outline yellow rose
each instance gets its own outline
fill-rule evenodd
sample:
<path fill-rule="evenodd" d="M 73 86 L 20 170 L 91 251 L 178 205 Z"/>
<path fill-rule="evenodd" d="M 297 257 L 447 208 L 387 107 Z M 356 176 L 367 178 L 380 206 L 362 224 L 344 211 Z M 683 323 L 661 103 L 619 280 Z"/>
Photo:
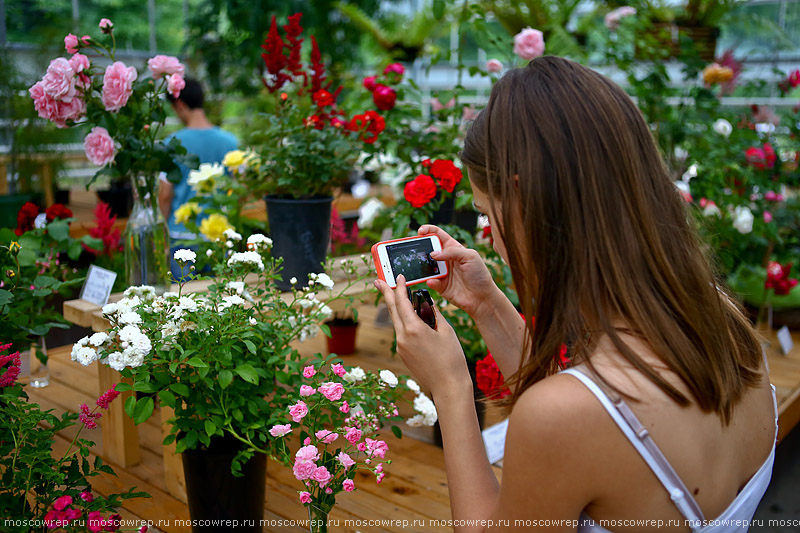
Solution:
<path fill-rule="evenodd" d="M 227 153 L 224 157 L 222 164 L 226 167 L 230 169 L 237 169 L 244 163 L 246 154 L 243 150 L 234 150 Z"/>
<path fill-rule="evenodd" d="M 229 222 L 226 216 L 216 213 L 212 214 L 201 222 L 199 230 L 206 238 L 213 242 L 218 239 L 222 239 L 225 231 L 229 229 L 233 230 L 234 228 Z"/>
<path fill-rule="evenodd" d="M 248 168 L 252 168 L 257 167 L 260 163 L 260 159 L 255 152 L 248 152 L 243 162 Z"/>
<path fill-rule="evenodd" d="M 192 202 L 187 202 L 176 209 L 174 216 L 175 222 L 179 224 L 184 224 L 188 221 L 192 219 L 198 214 L 202 212 L 202 207 L 196 203 Z"/>

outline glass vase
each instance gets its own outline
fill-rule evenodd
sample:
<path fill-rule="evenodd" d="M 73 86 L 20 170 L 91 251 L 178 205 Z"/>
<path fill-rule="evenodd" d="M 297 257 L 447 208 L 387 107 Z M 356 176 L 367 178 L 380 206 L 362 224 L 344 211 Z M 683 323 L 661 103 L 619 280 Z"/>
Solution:
<path fill-rule="evenodd" d="M 328 533 L 328 517 L 329 511 L 315 505 L 308 505 L 309 523 L 309 529 L 310 533 Z"/>
<path fill-rule="evenodd" d="M 171 275 L 169 267 L 169 231 L 164 216 L 159 208 L 154 178 L 141 177 L 133 178 L 134 205 L 126 225 L 124 249 L 125 255 L 126 281 L 128 286 L 151 285 L 159 295 L 168 290 L 171 284 Z"/>
<path fill-rule="evenodd" d="M 20 373 L 23 378 L 27 378 L 28 385 L 35 388 L 42 388 L 48 386 L 50 382 L 47 364 L 47 353 L 45 340 L 45 336 L 40 336 L 30 344 L 30 348 L 20 353 L 21 364 Z"/>

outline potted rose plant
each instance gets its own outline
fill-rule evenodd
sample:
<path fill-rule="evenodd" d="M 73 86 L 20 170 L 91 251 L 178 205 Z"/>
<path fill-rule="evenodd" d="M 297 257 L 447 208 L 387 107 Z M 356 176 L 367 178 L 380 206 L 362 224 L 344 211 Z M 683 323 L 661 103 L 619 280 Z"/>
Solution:
<path fill-rule="evenodd" d="M 185 270 L 177 293 L 156 294 L 152 287 L 128 288 L 123 299 L 102 309 L 111 326 L 108 331 L 81 340 L 73 347 L 73 359 L 85 365 L 99 359 L 132 380 L 132 385 L 119 384 L 118 389 L 149 393 L 126 401 L 125 409 L 138 425 L 153 414 L 156 397 L 163 407 L 175 410 L 164 444 L 176 443 L 176 452 L 182 453 L 191 517 L 253 519 L 257 525 L 263 517 L 266 463 L 261 447 L 267 442 L 271 425 L 280 418 L 288 402 L 284 387 L 294 388 L 300 377 L 300 355 L 289 343 L 315 335 L 321 322 L 332 314 L 329 304 L 341 302 L 352 304 L 354 295 L 364 291 L 356 264 L 346 265 L 342 270 L 345 281 L 337 286 L 326 273 L 313 274 L 308 287 L 301 288 L 293 277 L 291 293 L 282 294 L 276 286 L 281 262 L 271 254 L 272 240 L 258 233 L 245 239 L 233 230 L 224 231 L 224 240 L 213 242 L 207 253 L 213 262 L 213 278 L 205 278 L 204 293 L 188 293 L 187 283 L 197 258 L 194 251 L 178 250 L 174 257 Z M 208 486 L 230 487 L 224 494 L 209 493 Z"/>
<path fill-rule="evenodd" d="M 184 69 L 176 57 L 156 56 L 147 61 L 151 76 L 147 78 L 141 77 L 135 68 L 116 60 L 116 47 L 113 24 L 107 19 L 102 19 L 99 25 L 110 45 L 87 35 L 80 38 L 70 34 L 65 38 L 65 49 L 72 57 L 52 59 L 44 77 L 28 90 L 40 117 L 50 120 L 60 127 L 91 128 L 84 140 L 87 158 L 101 168 L 94 177 L 107 176 L 113 180 L 130 179 L 135 193 L 133 210 L 126 225 L 125 241 L 126 277 L 129 285 L 153 284 L 161 293 L 169 287 L 168 232 L 163 216 L 158 208 L 157 187 L 160 173 L 164 172 L 170 180 L 177 181 L 181 176 L 179 163 L 192 167 L 196 166 L 196 157 L 187 155 L 177 138 L 165 144 L 159 140 L 159 131 L 166 118 L 163 95 L 168 92 L 176 98 L 185 85 L 183 77 Z M 111 64 L 102 70 L 95 62 L 97 57 L 110 60 Z"/>
<path fill-rule="evenodd" d="M 252 171 L 241 176 L 251 192 L 265 195 L 270 232 L 275 244 L 275 254 L 283 258 L 284 276 L 278 285 L 287 291 L 290 287 L 288 279 L 295 277 L 304 285 L 309 273 L 317 271 L 328 250 L 332 196 L 346 182 L 360 152 L 371 147 L 385 127 L 385 121 L 377 112 L 371 111 L 351 116 L 336 103 L 341 89 L 334 89 L 326 74 L 315 38 L 311 37 L 310 63 L 304 65 L 301 60 L 302 30 L 300 24 L 301 14 L 294 14 L 284 27 L 285 39 L 281 37 L 274 17 L 268 34 L 262 46 L 266 73 L 263 81 L 272 101 L 273 112 L 262 114 L 251 140 L 262 156 L 253 160 Z"/>

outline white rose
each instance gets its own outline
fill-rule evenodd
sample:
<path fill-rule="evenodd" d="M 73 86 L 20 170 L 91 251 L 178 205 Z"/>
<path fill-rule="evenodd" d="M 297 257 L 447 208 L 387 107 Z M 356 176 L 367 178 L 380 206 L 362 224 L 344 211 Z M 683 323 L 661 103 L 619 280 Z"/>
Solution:
<path fill-rule="evenodd" d="M 360 367 L 352 367 L 342 378 L 349 383 L 355 383 L 364 379 L 365 379 L 366 375 L 365 371 Z"/>
<path fill-rule="evenodd" d="M 118 312 L 118 305 L 115 303 L 107 303 L 109 304 L 104 305 L 102 309 L 102 313 L 105 315 L 112 315 Z"/>
<path fill-rule="evenodd" d="M 222 302 L 219 309 L 223 310 L 236 305 L 241 305 L 245 304 L 245 300 L 237 295 L 233 295 L 229 296 L 222 297 Z"/>
<path fill-rule="evenodd" d="M 263 247 L 264 248 L 270 247 L 273 243 L 271 239 L 267 237 L 262 234 L 253 234 L 248 237 L 247 242 L 247 246 L 248 250 L 258 250 Z"/>
<path fill-rule="evenodd" d="M 720 216 L 721 212 L 719 208 L 713 202 L 709 202 L 706 206 L 703 211 L 703 215 L 706 217 L 715 216 Z"/>
<path fill-rule="evenodd" d="M 329 289 L 332 289 L 334 286 L 334 281 L 325 273 L 319 273 L 316 278 L 316 282 L 320 284 Z"/>
<path fill-rule="evenodd" d="M 92 335 L 89 339 L 89 343 L 96 347 L 98 347 L 108 341 L 109 337 L 106 332 L 97 332 Z"/>
<path fill-rule="evenodd" d="M 683 182 L 689 182 L 693 178 L 697 177 L 698 173 L 698 168 L 696 164 L 691 164 L 688 168 L 686 172 L 682 176 Z"/>
<path fill-rule="evenodd" d="M 138 324 L 142 322 L 141 318 L 139 314 L 133 311 L 129 311 L 122 314 L 119 318 L 119 322 L 124 325 L 133 325 Z"/>
<path fill-rule="evenodd" d="M 228 283 L 226 287 L 239 295 L 241 295 L 244 289 L 244 282 L 235 282 L 233 281 Z"/>
<path fill-rule="evenodd" d="M 412 391 L 416 393 L 420 393 L 420 388 L 418 384 L 413 380 L 412 379 L 408 379 L 406 383 L 407 387 Z"/>
<path fill-rule="evenodd" d="M 727 138 L 732 132 L 733 128 L 729 121 L 725 119 L 719 119 L 714 122 L 713 127 L 714 131 L 719 134 Z"/>
<path fill-rule="evenodd" d="M 297 279 L 296 277 L 292 277 L 290 280 L 290 284 L 292 285 L 296 285 L 298 280 Z"/>
<path fill-rule="evenodd" d="M 385 207 L 382 201 L 376 198 L 370 198 L 361 205 L 358 210 L 359 216 L 357 223 L 359 228 L 369 228 L 379 214 Z"/>
<path fill-rule="evenodd" d="M 178 249 L 174 254 L 174 259 L 179 262 L 186 263 L 194 263 L 196 260 L 196 254 L 194 251 L 187 249 Z"/>
<path fill-rule="evenodd" d="M 391 388 L 394 388 L 399 382 L 395 374 L 388 370 L 380 370 L 379 375 L 380 379 Z"/>
<path fill-rule="evenodd" d="M 226 238 L 227 239 L 233 241 L 238 241 L 237 242 L 242 240 L 242 235 L 238 233 L 232 229 L 226 229 L 223 233 L 223 234 Z"/>
<path fill-rule="evenodd" d="M 737 206 L 733 214 L 734 220 L 733 225 L 736 230 L 743 234 L 751 233 L 753 228 L 754 216 L 748 207 L 744 206 Z"/>
<path fill-rule="evenodd" d="M 123 359 L 123 354 L 119 352 L 112 352 L 108 357 L 106 362 L 109 366 L 115 370 L 120 371 L 124 369 L 126 365 Z"/>
<path fill-rule="evenodd" d="M 37 229 L 42 229 L 46 227 L 47 223 L 47 217 L 46 213 L 41 213 L 35 218 L 34 223 L 34 227 Z"/>

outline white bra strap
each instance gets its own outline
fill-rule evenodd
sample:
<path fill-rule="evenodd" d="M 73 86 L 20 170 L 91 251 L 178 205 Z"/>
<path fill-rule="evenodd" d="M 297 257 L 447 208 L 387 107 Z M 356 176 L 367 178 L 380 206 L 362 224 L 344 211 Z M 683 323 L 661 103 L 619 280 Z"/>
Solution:
<path fill-rule="evenodd" d="M 653 440 L 648 431 L 641 423 L 622 398 L 617 398 L 612 402 L 607 393 L 590 377 L 578 367 L 574 367 L 561 372 L 575 376 L 594 394 L 622 431 L 643 458 L 667 491 L 671 499 L 682 514 L 690 522 L 693 532 L 704 520 L 704 515 L 692 495 Z"/>

